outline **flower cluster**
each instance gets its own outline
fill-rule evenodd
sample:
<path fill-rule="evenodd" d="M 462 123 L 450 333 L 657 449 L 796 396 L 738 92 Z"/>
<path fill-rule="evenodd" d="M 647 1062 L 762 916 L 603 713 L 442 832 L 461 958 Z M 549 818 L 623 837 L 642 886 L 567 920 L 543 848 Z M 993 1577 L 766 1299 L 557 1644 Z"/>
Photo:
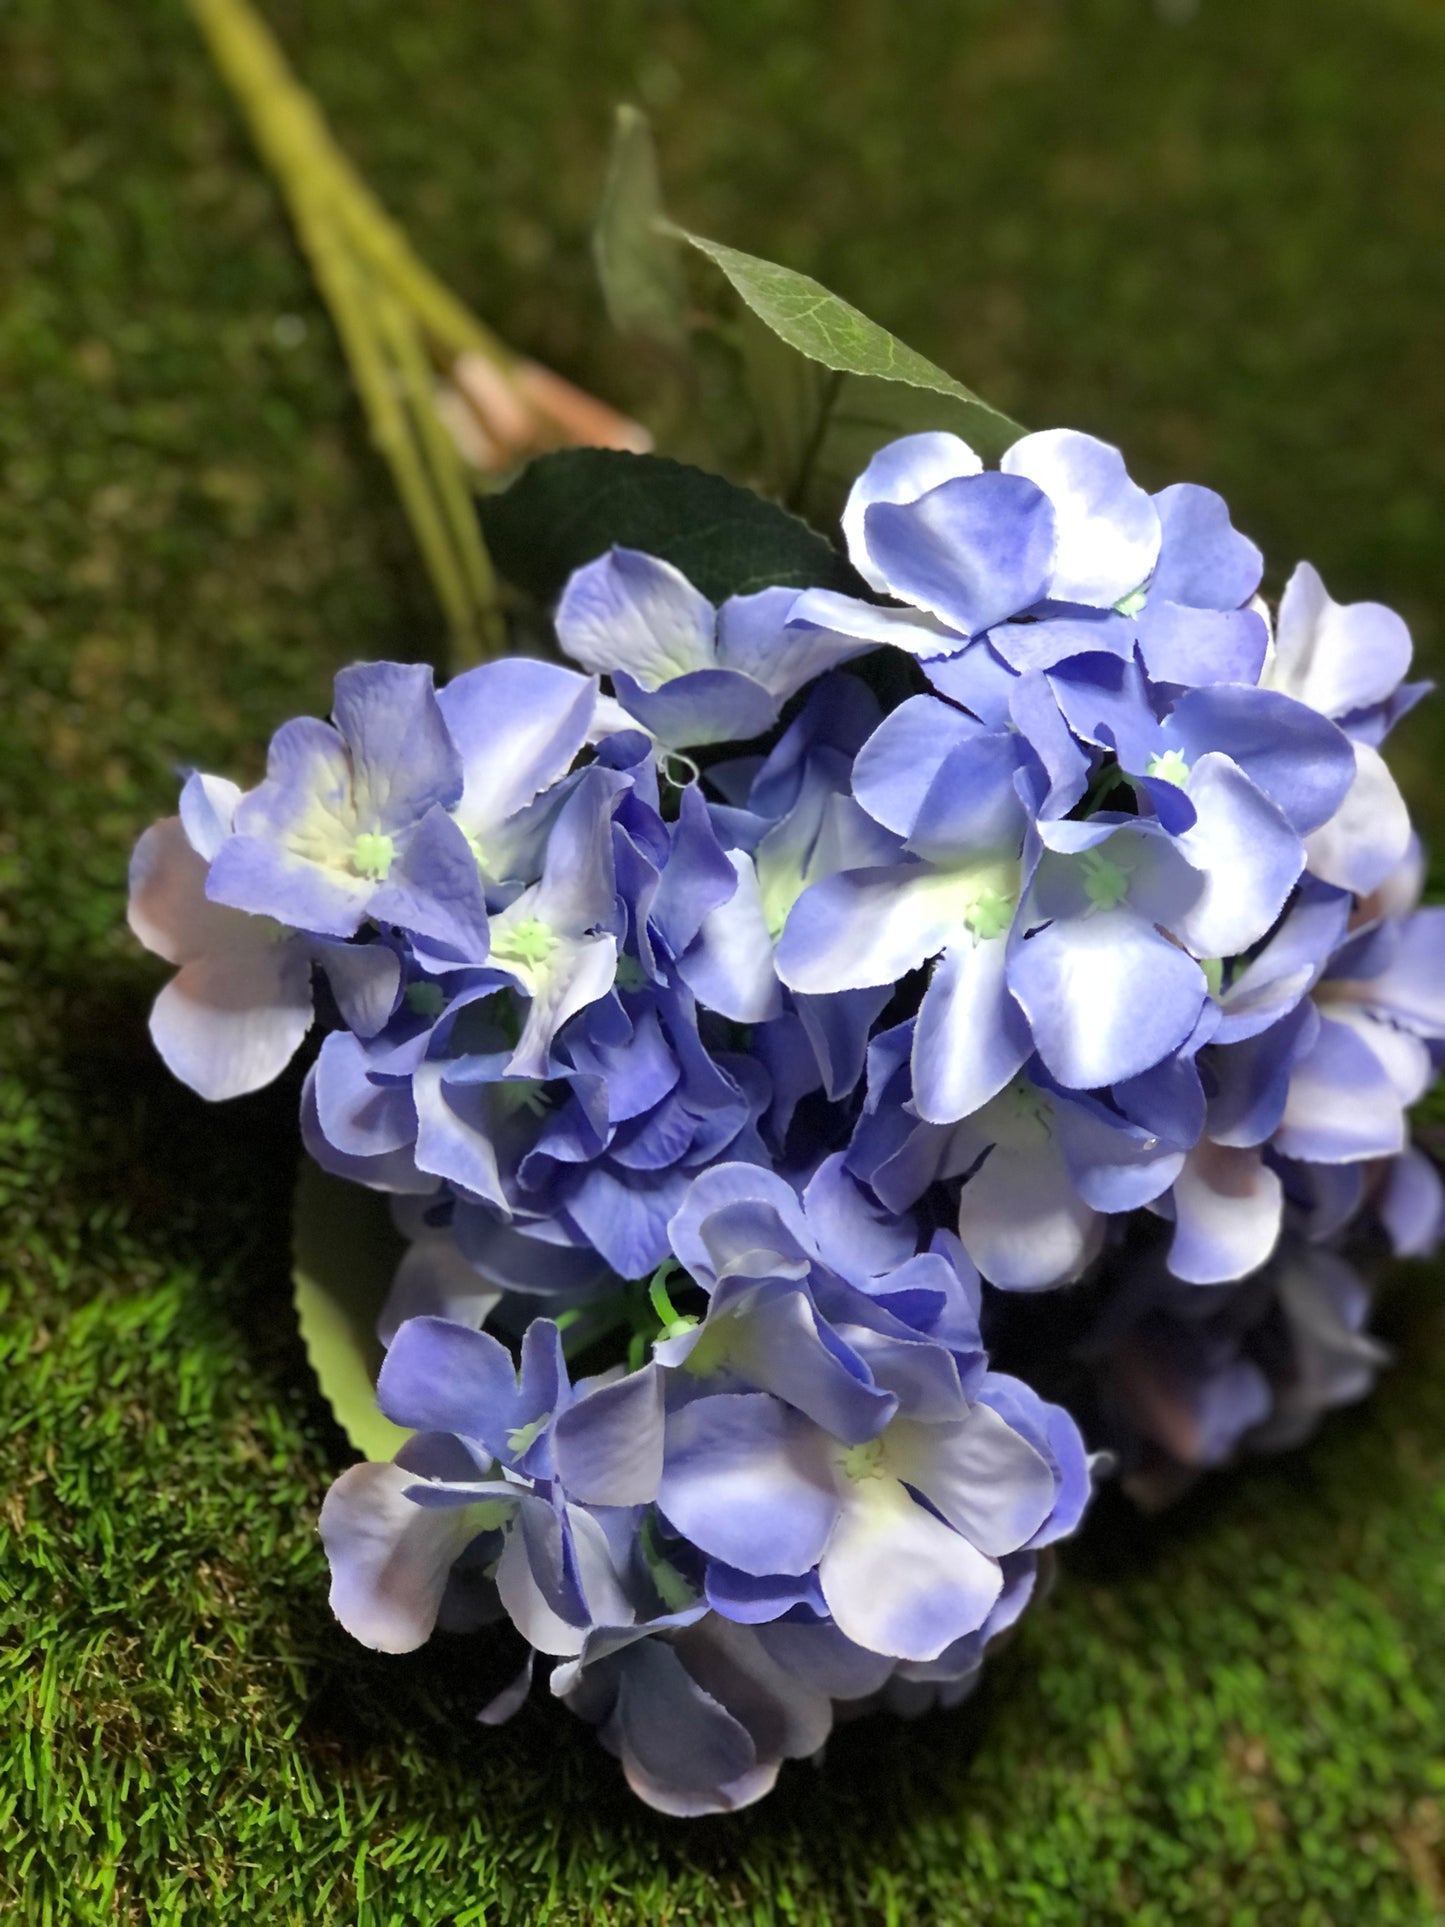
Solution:
<path fill-rule="evenodd" d="M 412 1241 L 382 1319 L 381 1409 L 416 1434 L 393 1462 L 343 1473 L 322 1511 L 337 1615 L 362 1641 L 392 1652 L 504 1612 L 651 1804 L 684 1814 L 742 1806 L 824 1741 L 835 1707 L 957 1699 L 1037 1584 L 1040 1549 L 1076 1527 L 1095 1472 L 1074 1417 L 989 1361 L 989 1332 L 1007 1297 L 1096 1281 L 1104 1309 L 1078 1351 L 1091 1423 L 1145 1498 L 1243 1448 L 1287 1443 L 1373 1377 L 1367 1294 L 1335 1247 L 1365 1217 L 1411 1254 L 1434 1244 L 1445 1200 L 1405 1121 L 1445 1052 L 1445 911 L 1417 907 L 1424 863 L 1379 745 L 1416 697 L 1405 625 L 1378 604 L 1336 605 L 1302 563 L 1273 616 L 1258 594 L 1262 558 L 1206 488 L 1140 489 L 1114 449 L 1078 432 L 1028 434 L 990 471 L 952 434 L 914 434 L 881 450 L 851 490 L 842 528 L 858 592 L 772 587 L 712 604 L 668 561 L 616 547 L 574 573 L 554 613 L 562 660 L 501 659 L 435 688 L 424 667 L 371 664 L 338 675 L 332 720 L 286 723 L 254 791 L 199 774 L 135 852 L 130 921 L 143 942 L 179 967 L 151 1020 L 166 1063 L 209 1098 L 251 1091 L 280 1072 L 311 1027 L 318 984 L 330 1023 L 303 1086 L 303 1138 L 322 1167 L 389 1194 Z M 521 1703 L 530 1668 L 485 1717 Z"/>

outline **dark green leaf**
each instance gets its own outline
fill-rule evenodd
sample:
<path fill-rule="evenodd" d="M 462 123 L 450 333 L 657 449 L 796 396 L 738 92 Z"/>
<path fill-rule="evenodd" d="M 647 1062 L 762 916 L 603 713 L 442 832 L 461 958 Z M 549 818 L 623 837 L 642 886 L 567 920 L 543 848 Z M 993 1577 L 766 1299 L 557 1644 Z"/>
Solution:
<path fill-rule="evenodd" d="M 383 1355 L 375 1324 L 403 1248 L 384 1196 L 323 1172 L 308 1160 L 301 1171 L 295 1197 L 293 1227 L 293 1286 L 299 1327 L 313 1371 L 336 1419 L 357 1451 L 371 1460 L 389 1459 L 410 1434 L 387 1420 L 377 1406 L 374 1388 Z"/>
<path fill-rule="evenodd" d="M 686 349 L 685 293 L 676 240 L 666 227 L 654 146 L 647 118 L 634 107 L 623 105 L 616 110 L 615 130 L 601 205 L 593 237 L 594 256 L 610 318 L 621 333 L 637 336 L 674 350 Z"/>
<path fill-rule="evenodd" d="M 635 548 L 670 561 L 713 601 L 776 584 L 795 587 L 823 586 L 857 591 L 860 586 L 846 563 L 819 534 L 786 510 L 721 477 L 660 457 L 596 449 L 573 449 L 544 455 L 532 461 L 508 490 L 478 502 L 485 538 L 496 566 L 508 581 L 545 602 L 557 597 L 571 572 L 615 544 Z"/>

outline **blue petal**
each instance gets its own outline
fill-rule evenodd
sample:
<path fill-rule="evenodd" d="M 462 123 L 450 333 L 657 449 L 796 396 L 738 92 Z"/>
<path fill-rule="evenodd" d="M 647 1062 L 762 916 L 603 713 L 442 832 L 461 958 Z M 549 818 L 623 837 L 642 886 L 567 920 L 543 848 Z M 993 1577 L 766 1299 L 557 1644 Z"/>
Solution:
<path fill-rule="evenodd" d="M 760 1391 L 769 1392 L 809 1418 L 832 1437 L 852 1445 L 876 1436 L 897 1410 L 897 1398 L 869 1383 L 865 1367 L 820 1324 L 806 1291 L 730 1279 L 720 1286 L 708 1311 L 701 1356 L 716 1355 L 718 1367 Z"/>
<path fill-rule="evenodd" d="M 1007 1134 L 1005 1121 L 985 1112 L 972 1120 L 961 1135 L 963 1148 L 983 1150 L 1002 1122 L 1006 1130 L 961 1187 L 957 1226 L 965 1250 L 988 1282 L 1005 1291 L 1030 1291 L 1051 1288 L 1077 1278 L 1098 1248 L 1097 1214 L 1080 1195 L 1056 1138 L 1042 1132 Z M 1007 1096 L 999 1101 L 1000 1111 L 1012 1101 Z"/>
<path fill-rule="evenodd" d="M 964 637 L 922 610 L 867 602 L 827 589 L 803 590 L 789 617 L 789 624 L 850 637 L 872 647 L 892 645 L 922 660 L 958 650 Z"/>
<path fill-rule="evenodd" d="M 1126 661 L 1132 658 L 1136 633 L 1134 622 L 1110 610 L 1051 616 L 1040 620 L 1005 624 L 989 632 L 988 643 L 1009 666 L 1019 673 L 1053 668 L 1080 655 L 1103 654 Z"/>
<path fill-rule="evenodd" d="M 1339 809 L 1354 777 L 1354 760 L 1349 741 L 1337 727 L 1303 705 L 1273 690 L 1221 687 L 1188 691 L 1176 704 L 1162 731 L 1162 742 L 1179 750 L 1190 767 L 1209 751 L 1226 753 L 1284 813 L 1293 829 L 1303 835 L 1325 823 Z"/>
<path fill-rule="evenodd" d="M 1059 1141 L 1074 1182 L 1087 1202 L 1099 1211 L 1114 1214 L 1135 1210 L 1163 1194 L 1178 1173 L 1183 1153 L 1181 1146 L 1117 1115 L 1095 1099 L 1081 1094 L 1059 1100 L 1054 1111 Z"/>
<path fill-rule="evenodd" d="M 431 809 L 371 900 L 368 912 L 376 922 L 393 924 L 441 949 L 449 957 L 468 964 L 484 964 L 489 952 L 489 928 L 476 857 L 456 821 L 439 806 Z"/>
<path fill-rule="evenodd" d="M 1047 592 L 1049 599 L 1109 609 L 1143 583 L 1154 568 L 1160 545 L 1160 520 L 1151 499 L 1129 478 L 1119 450 L 1089 435 L 1063 428 L 1030 434 L 1014 444 L 1002 457 L 1001 468 L 1009 475 L 1027 477 L 1045 493 L 1052 507 L 1057 531 L 1057 549 Z"/>
<path fill-rule="evenodd" d="M 1160 556 L 1148 589 L 1152 597 L 1198 609 L 1229 610 L 1245 605 L 1258 589 L 1263 567 L 1262 555 L 1255 544 L 1232 527 L 1226 502 L 1212 490 L 1183 482 L 1166 488 L 1153 497 L 1161 528 Z"/>
<path fill-rule="evenodd" d="M 855 1283 L 892 1271 L 912 1259 L 917 1247 L 917 1227 L 912 1221 L 887 1212 L 849 1172 L 843 1154 L 834 1154 L 823 1161 L 804 1190 L 803 1201 L 809 1230 L 815 1235 L 823 1261 Z"/>
<path fill-rule="evenodd" d="M 401 970 L 396 950 L 384 941 L 362 944 L 315 940 L 309 946 L 313 961 L 322 968 L 345 1026 L 360 1036 L 369 1038 L 380 1032 L 394 1013 L 401 987 Z"/>
<path fill-rule="evenodd" d="M 478 1531 L 483 1509 L 467 1505 L 436 1509 L 417 1506 L 405 1494 L 413 1475 L 394 1465 L 364 1464 L 348 1468 L 329 1489 L 321 1511 L 320 1532 L 332 1573 L 330 1601 L 335 1616 L 362 1645 L 393 1654 L 422 1646 L 434 1628 L 452 1565 Z"/>
<path fill-rule="evenodd" d="M 760 1578 L 741 1572 L 719 1560 L 709 1560 L 704 1587 L 708 1601 L 714 1610 L 736 1623 L 758 1624 L 776 1621 L 793 1608 L 802 1605 L 823 1616 L 827 1610 L 815 1574 L 798 1576 L 770 1575 Z"/>
<path fill-rule="evenodd" d="M 1393 776 L 1378 751 L 1359 741 L 1353 745 L 1353 779 L 1336 814 L 1305 840 L 1310 873 L 1333 886 L 1366 896 L 1386 883 L 1408 852 L 1411 834 L 1408 810 Z"/>
<path fill-rule="evenodd" d="M 655 1640 L 637 1643 L 624 1654 L 613 1726 L 630 1784 L 655 1806 L 668 1796 L 702 1795 L 722 1808 L 729 1804 L 725 1790 L 757 1770 L 757 1752 L 746 1728 L 693 1680 L 673 1648 Z"/>
<path fill-rule="evenodd" d="M 495 1456 L 508 1456 L 507 1436 L 520 1422 L 516 1371 L 509 1353 L 491 1334 L 439 1318 L 425 1317 L 409 1320 L 399 1328 L 387 1352 L 378 1381 L 378 1403 L 393 1422 L 413 1429 L 454 1433 L 483 1441 Z"/>
<path fill-rule="evenodd" d="M 596 701 L 597 682 L 560 665 L 522 657 L 509 657 L 480 665 L 454 678 L 438 695 L 438 702 L 463 764 L 465 786 L 456 814 L 465 828 L 483 837 L 565 775 L 586 740 Z"/>
<path fill-rule="evenodd" d="M 380 1084 L 369 1077 L 370 1061 L 358 1039 L 343 1030 L 326 1036 L 316 1063 L 314 1086 L 318 1120 L 329 1142 L 350 1156 L 373 1157 L 413 1145 L 417 1130 L 416 1111 L 409 1085 Z"/>
<path fill-rule="evenodd" d="M 613 680 L 617 701 L 663 744 L 674 747 L 700 747 L 714 743 L 745 742 L 771 728 L 781 708 L 780 699 L 749 677 L 726 668 L 708 668 L 681 674 L 651 690 L 625 672 L 614 671 Z"/>
<path fill-rule="evenodd" d="M 1123 769 L 1142 774 L 1159 744 L 1159 728 L 1144 675 L 1135 661 L 1097 655 L 1074 659 L 1047 674 L 1061 711 L 1079 740 L 1114 750 Z"/>
<path fill-rule="evenodd" d="M 1271 1027 L 1210 1054 L 1210 1069 L 1214 1086 L 1208 1110 L 1208 1134 L 1217 1144 L 1245 1148 L 1262 1144 L 1273 1134 L 1283 1117 L 1293 1065 L 1314 1043 L 1319 1017 L 1313 1003 L 1299 1003 Z"/>
<path fill-rule="evenodd" d="M 188 961 L 157 996 L 150 1017 L 151 1038 L 170 1072 L 208 1101 L 221 1101 L 263 1088 L 284 1071 L 312 1026 L 313 1008 L 310 964 L 304 948 L 293 942 L 258 950 L 222 952 Z"/>
<path fill-rule="evenodd" d="M 673 1252 L 682 1266 L 705 1286 L 710 1285 L 719 1269 L 726 1269 L 733 1250 L 734 1227 L 743 1228 L 751 1249 L 761 1231 L 785 1259 L 808 1258 L 813 1245 L 798 1197 L 782 1177 L 753 1163 L 731 1163 L 714 1166 L 696 1177 L 669 1229 Z"/>
<path fill-rule="evenodd" d="M 1377 603 L 1336 604 L 1329 596 L 1317 571 L 1308 562 L 1300 563 L 1286 585 L 1280 604 L 1271 684 L 1326 716 L 1338 717 L 1389 699 L 1410 666 L 1412 646 L 1408 628 L 1396 613 Z"/>
<path fill-rule="evenodd" d="M 1013 732 L 984 733 L 954 749 L 940 766 L 916 814 L 908 842 L 909 851 L 929 861 L 944 863 L 956 856 L 983 853 L 1016 856 L 1021 846 L 1027 817 L 1015 783 L 1020 766 L 1020 738 Z"/>
<path fill-rule="evenodd" d="M 261 835 L 235 834 L 226 840 L 211 865 L 206 886 L 210 901 L 271 918 L 291 927 L 327 936 L 350 937 L 365 920 L 374 884 L 348 870 L 314 862 Z"/>
<path fill-rule="evenodd" d="M 793 1005 L 820 1072 L 824 1094 L 834 1102 L 851 1094 L 862 1075 L 871 1026 L 892 996 L 892 985 L 883 985 L 818 997 L 795 993 Z"/>
<path fill-rule="evenodd" d="M 776 966 L 781 980 L 792 989 L 813 995 L 890 985 L 940 951 L 959 930 L 958 892 L 945 889 L 949 874 L 932 865 L 915 863 L 842 872 L 809 885 L 794 904 L 776 950 Z"/>
<path fill-rule="evenodd" d="M 1153 682 L 1191 687 L 1217 685 L 1256 685 L 1266 658 L 1270 634 L 1264 618 L 1252 608 L 1221 611 L 1198 609 L 1156 598 L 1154 593 L 1136 619 L 1139 652 Z"/>
<path fill-rule="evenodd" d="M 947 432 L 931 431 L 905 436 L 879 448 L 852 486 L 842 516 L 842 529 L 852 565 L 874 590 L 886 591 L 889 585 L 869 553 L 866 526 L 866 513 L 874 502 L 910 503 L 947 480 L 981 473 L 983 464 L 977 454 L 961 439 Z"/>
<path fill-rule="evenodd" d="M 978 942 L 965 934 L 936 963 L 919 1012 L 912 1062 L 914 1097 L 920 1117 L 937 1124 L 948 1124 L 970 1115 L 1008 1083 L 1033 1051 L 1029 1027 L 1008 985 L 1006 942 L 1001 938 Z"/>
<path fill-rule="evenodd" d="M 1001 658 L 986 639 L 981 639 L 960 652 L 940 656 L 926 663 L 924 673 L 938 694 L 963 707 L 990 729 L 1006 728 L 1010 721 L 1010 705 L 1016 674 Z"/>
<path fill-rule="evenodd" d="M 1037 1047 L 1051 1074 L 1072 1089 L 1095 1089 L 1128 1079 L 1148 1069 L 1179 1047 L 1192 1030 L 1207 993 L 1203 973 L 1194 961 L 1154 931 L 1153 925 L 1126 909 L 1055 922 L 1016 947 L 1009 965 L 1008 982 L 1029 1020 Z"/>
<path fill-rule="evenodd" d="M 1049 1515 L 1055 1496 L 1055 1479 L 1048 1461 L 994 1409 L 980 1401 L 953 1424 L 921 1426 L 904 1419 L 891 1426 L 884 1449 L 889 1470 L 927 1498 L 951 1527 L 968 1538 L 979 1550 L 996 1558 L 1024 1546 Z"/>
<path fill-rule="evenodd" d="M 909 698 L 883 720 L 858 752 L 853 769 L 853 794 L 877 822 L 905 838 L 910 834 L 934 778 L 955 749 L 979 739 L 983 733 L 980 725 L 935 697 L 920 695 Z"/>
<path fill-rule="evenodd" d="M 790 620 L 799 597 L 797 591 L 775 586 L 753 594 L 734 596 L 723 603 L 718 614 L 717 661 L 720 668 L 735 671 L 771 693 L 780 704 L 816 678 L 873 647 L 871 641 Z"/>
<path fill-rule="evenodd" d="M 840 1510 L 825 1436 L 810 1422 L 766 1393 L 724 1394 L 697 1399 L 669 1418 L 659 1508 L 674 1528 L 703 1551 L 753 1576 L 806 1573 L 817 1564 Z"/>
<path fill-rule="evenodd" d="M 613 1383 L 586 1392 L 557 1417 L 553 1434 L 557 1473 L 570 1496 L 587 1504 L 624 1506 L 649 1503 L 656 1497 L 663 1464 L 663 1385 L 656 1366 L 648 1366 Z"/>
<path fill-rule="evenodd" d="M 1037 756 L 1047 779 L 1047 788 L 1036 813 L 1045 817 L 1063 817 L 1082 799 L 1087 789 L 1090 759 L 1077 742 L 1059 708 L 1056 697 L 1046 678 L 1035 670 L 1022 674 L 1011 692 L 1009 710 L 1011 722 Z"/>
<path fill-rule="evenodd" d="M 1206 1286 L 1248 1276 L 1268 1260 L 1277 1241 L 1282 1217 L 1282 1190 L 1278 1176 L 1263 1161 L 1258 1150 L 1232 1149 L 1205 1140 L 1190 1153 L 1172 1192 L 1175 1232 L 1168 1259 L 1169 1271 L 1187 1282 Z"/>
<path fill-rule="evenodd" d="M 1295 1064 L 1285 1113 L 1273 1144 L 1283 1156 L 1328 1165 L 1398 1154 L 1406 1142 L 1403 1107 L 1385 1068 L 1353 1028 L 1325 1017 L 1310 1051 Z"/>
<path fill-rule="evenodd" d="M 452 807 L 463 793 L 462 761 L 446 727 L 432 684 L 432 671 L 427 665 L 380 662 L 345 667 L 335 678 L 333 716 L 350 750 L 358 828 L 400 837 L 434 806 Z"/>
<path fill-rule="evenodd" d="M 670 848 L 648 916 L 649 924 L 672 958 L 679 958 L 694 941 L 708 915 L 733 900 L 737 887 L 736 870 L 719 842 L 699 786 L 691 783 L 681 793 L 677 818 L 672 827 Z"/>
<path fill-rule="evenodd" d="M 968 637 L 979 633 L 1039 602 L 1047 591 L 1056 549 L 1055 515 L 1045 494 L 1022 476 L 986 473 L 944 482 L 909 505 L 875 502 L 864 514 L 867 545 L 890 591 Z"/>
<path fill-rule="evenodd" d="M 630 1278 L 646 1276 L 668 1255 L 667 1226 L 686 1194 L 688 1176 L 680 1170 L 635 1174 L 595 1164 L 584 1171 L 576 1187 L 567 1193 L 566 1212 L 577 1228 L 619 1276 Z"/>
<path fill-rule="evenodd" d="M 182 787 L 179 810 L 186 837 L 195 853 L 208 861 L 213 858 L 225 838 L 232 830 L 235 810 L 241 799 L 242 792 L 234 782 L 195 771 Z"/>
<path fill-rule="evenodd" d="M 853 1487 L 819 1566 L 820 1583 L 838 1629 L 857 1644 L 904 1659 L 929 1660 L 982 1623 L 1003 1589 L 998 1564 L 911 1497 L 897 1479 L 887 1477 L 860 1479 Z"/>
<path fill-rule="evenodd" d="M 1214 958 L 1238 957 L 1267 934 L 1277 920 L 1304 867 L 1305 849 L 1284 815 L 1227 756 L 1209 752 L 1191 770 L 1188 793 L 1198 815 L 1194 827 L 1176 838 L 1178 847 L 1203 878 L 1203 890 L 1189 907 L 1169 921 L 1171 930 L 1196 956 Z"/>
<path fill-rule="evenodd" d="M 561 648 L 587 671 L 606 674 L 622 670 L 649 691 L 671 679 L 715 666 L 713 605 L 671 564 L 631 549 L 617 547 L 573 573 L 563 591 L 554 621 Z"/>

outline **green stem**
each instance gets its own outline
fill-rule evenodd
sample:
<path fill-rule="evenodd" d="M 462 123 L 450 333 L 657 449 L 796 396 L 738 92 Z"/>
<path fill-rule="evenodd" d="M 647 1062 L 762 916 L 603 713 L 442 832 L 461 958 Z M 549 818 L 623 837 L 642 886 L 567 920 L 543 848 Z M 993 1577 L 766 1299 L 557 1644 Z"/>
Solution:
<path fill-rule="evenodd" d="M 667 1260 L 659 1267 L 650 1281 L 648 1295 L 653 1308 L 664 1329 L 679 1323 L 679 1315 L 672 1304 L 667 1288 L 666 1281 L 670 1274 L 678 1268 L 674 1260 Z"/>
<path fill-rule="evenodd" d="M 402 403 L 395 371 L 388 361 L 387 341 L 379 326 L 376 303 L 366 301 L 355 265 L 325 228 L 313 232 L 308 250 L 320 285 L 332 312 L 370 424 L 373 441 L 387 462 L 459 650 L 473 655 L 475 633 L 469 594 L 434 494 L 413 426 Z M 300 230 L 305 237 L 309 223 Z"/>
<path fill-rule="evenodd" d="M 413 319 L 389 291 L 377 289 L 375 299 L 378 320 L 393 357 L 422 456 L 430 472 L 434 506 L 461 581 L 467 621 L 456 629 L 454 668 L 461 669 L 504 650 L 506 640 L 494 572 L 480 533 L 479 519 L 466 482 L 461 460 L 435 409 L 432 390 L 433 374 Z"/>
<path fill-rule="evenodd" d="M 498 588 L 470 499 L 460 459 L 435 412 L 427 344 L 448 364 L 462 351 L 481 354 L 509 374 L 517 359 L 424 265 L 338 147 L 317 105 L 290 73 L 280 47 L 247 0 L 188 0 L 218 69 L 242 110 L 262 157 L 278 182 L 341 339 L 376 444 L 387 461 L 453 635 L 458 667 L 504 648 L 505 630 Z"/>

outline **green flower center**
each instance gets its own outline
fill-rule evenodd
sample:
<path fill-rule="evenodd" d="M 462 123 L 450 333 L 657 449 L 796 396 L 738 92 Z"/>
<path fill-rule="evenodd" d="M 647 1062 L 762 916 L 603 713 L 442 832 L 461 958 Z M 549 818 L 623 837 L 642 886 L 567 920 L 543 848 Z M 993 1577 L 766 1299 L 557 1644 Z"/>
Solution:
<path fill-rule="evenodd" d="M 1189 766 L 1179 750 L 1170 749 L 1162 754 L 1150 757 L 1145 765 L 1145 774 L 1149 777 L 1165 781 L 1182 788 L 1187 783 L 1190 773 Z"/>
<path fill-rule="evenodd" d="M 1054 1108 L 1048 1095 L 1023 1077 L 1016 1079 L 1003 1094 L 1009 1101 L 1013 1116 L 1014 1129 L 1009 1135 L 1016 1141 L 1021 1139 L 1031 1141 L 1050 1138 L 1053 1133 Z"/>
<path fill-rule="evenodd" d="M 1014 908 L 1014 900 L 1011 894 L 986 884 L 965 907 L 962 918 L 964 925 L 977 940 L 992 940 L 1004 935 L 1011 925 Z"/>
<path fill-rule="evenodd" d="M 355 839 L 351 855 L 352 868 L 357 875 L 368 880 L 378 882 L 385 880 L 394 861 L 395 847 L 391 837 L 381 833 L 361 832 Z"/>
<path fill-rule="evenodd" d="M 545 1428 L 550 1415 L 545 1415 L 521 1427 L 510 1430 L 507 1435 L 507 1447 L 510 1454 L 515 1457 L 521 1457 L 537 1439 Z"/>
<path fill-rule="evenodd" d="M 1122 866 L 1106 857 L 1099 849 L 1085 851 L 1080 859 L 1085 890 L 1090 904 L 1090 912 L 1114 910 L 1127 900 L 1130 882 L 1129 872 Z"/>
<path fill-rule="evenodd" d="M 884 1477 L 884 1445 L 881 1436 L 862 1443 L 847 1447 L 842 1454 L 842 1469 L 849 1479 L 855 1482 Z"/>
<path fill-rule="evenodd" d="M 529 968 L 535 968 L 544 962 L 556 944 L 557 939 L 554 932 L 545 924 L 533 917 L 520 920 L 509 929 L 499 934 L 494 942 L 492 952 L 494 958 L 503 962 L 514 962 Z"/>

